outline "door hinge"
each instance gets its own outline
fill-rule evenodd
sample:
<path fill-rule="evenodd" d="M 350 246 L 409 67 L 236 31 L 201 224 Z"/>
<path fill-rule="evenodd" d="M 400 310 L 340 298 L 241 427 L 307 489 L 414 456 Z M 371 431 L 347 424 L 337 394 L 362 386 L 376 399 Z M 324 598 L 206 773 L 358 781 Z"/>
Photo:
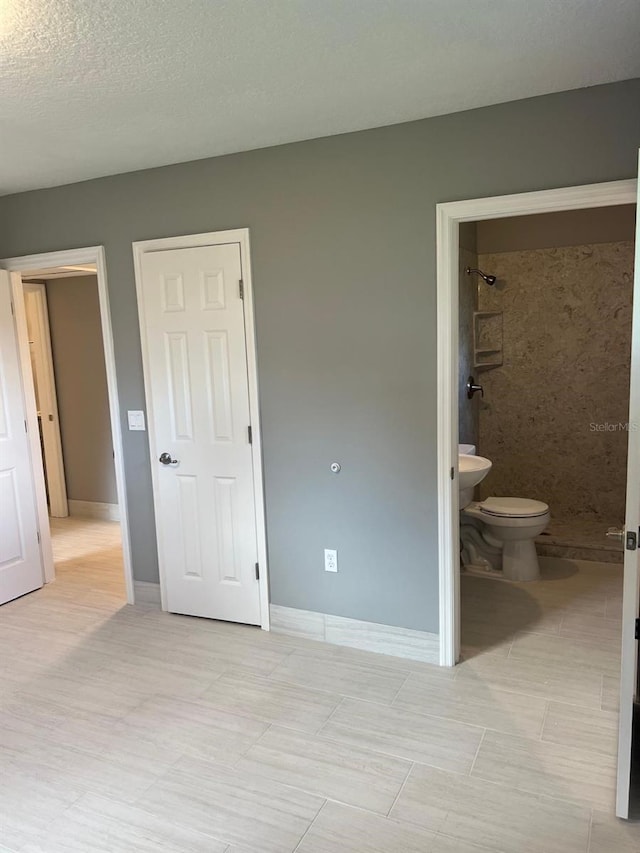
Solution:
<path fill-rule="evenodd" d="M 454 480 L 455 474 L 455 472 L 454 467 L 451 467 L 450 472 L 450 476 L 451 480 Z"/>
<path fill-rule="evenodd" d="M 251 446 L 252 442 L 252 427 L 250 424 L 247 428 L 248 434 L 248 442 Z"/>
<path fill-rule="evenodd" d="M 12 315 L 15 316 L 15 313 L 13 300 L 10 300 L 10 306 Z"/>
<path fill-rule="evenodd" d="M 626 531 L 626 550 L 636 550 L 637 546 L 637 536 L 636 532 L 632 531 Z"/>
<path fill-rule="evenodd" d="M 37 539 L 38 543 L 41 543 L 41 537 L 39 529 L 37 532 Z"/>
<path fill-rule="evenodd" d="M 28 429 L 27 422 L 28 421 L 24 420 L 24 425 L 25 433 L 28 433 Z"/>
<path fill-rule="evenodd" d="M 640 639 L 640 619 L 636 619 L 635 622 L 635 639 L 638 640 Z"/>
<path fill-rule="evenodd" d="M 240 279 L 239 282 L 239 298 L 243 300 L 244 298 L 244 284 L 242 279 Z"/>
<path fill-rule="evenodd" d="M 259 563 L 256 562 L 255 565 L 255 574 L 256 580 L 259 580 L 260 578 Z"/>

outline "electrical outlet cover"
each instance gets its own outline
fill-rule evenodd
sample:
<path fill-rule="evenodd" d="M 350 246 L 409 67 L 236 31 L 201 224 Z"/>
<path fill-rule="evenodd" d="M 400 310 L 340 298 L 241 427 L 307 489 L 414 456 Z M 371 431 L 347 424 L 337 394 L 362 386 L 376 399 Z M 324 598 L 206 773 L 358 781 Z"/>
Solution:
<path fill-rule="evenodd" d="M 337 550 L 333 549 L 324 549 L 325 571 L 337 573 L 338 571 L 338 563 Z"/>

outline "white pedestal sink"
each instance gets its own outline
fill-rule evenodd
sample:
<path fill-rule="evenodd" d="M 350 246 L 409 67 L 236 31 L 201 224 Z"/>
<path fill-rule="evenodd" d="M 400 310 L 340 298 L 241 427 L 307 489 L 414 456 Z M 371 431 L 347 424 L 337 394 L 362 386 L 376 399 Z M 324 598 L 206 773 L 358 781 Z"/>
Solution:
<path fill-rule="evenodd" d="M 460 497 L 460 510 L 469 505 L 473 500 L 473 493 L 474 487 L 484 479 L 489 472 L 492 466 L 492 462 L 488 459 L 482 456 L 463 454 L 459 454 L 458 461 L 458 473 Z"/>

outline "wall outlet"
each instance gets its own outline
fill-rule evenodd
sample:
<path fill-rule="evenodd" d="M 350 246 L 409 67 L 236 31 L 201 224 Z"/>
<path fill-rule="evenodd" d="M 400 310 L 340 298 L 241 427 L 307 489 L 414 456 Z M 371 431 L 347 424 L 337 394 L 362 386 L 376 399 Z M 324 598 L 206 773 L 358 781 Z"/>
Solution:
<path fill-rule="evenodd" d="M 337 550 L 333 549 L 325 549 L 324 551 L 325 571 L 337 573 L 338 571 L 338 563 Z"/>

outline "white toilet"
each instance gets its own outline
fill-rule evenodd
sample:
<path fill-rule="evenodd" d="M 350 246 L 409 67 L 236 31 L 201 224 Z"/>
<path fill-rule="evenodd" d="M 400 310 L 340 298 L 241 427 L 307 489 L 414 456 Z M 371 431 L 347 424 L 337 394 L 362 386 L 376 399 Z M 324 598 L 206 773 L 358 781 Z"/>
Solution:
<path fill-rule="evenodd" d="M 472 502 L 462 508 L 460 527 L 463 565 L 472 572 L 498 576 L 510 581 L 533 581 L 539 578 L 540 571 L 535 545 L 535 538 L 542 533 L 549 523 L 550 515 L 548 505 L 540 501 L 509 497 L 491 497 L 481 502 Z"/>

